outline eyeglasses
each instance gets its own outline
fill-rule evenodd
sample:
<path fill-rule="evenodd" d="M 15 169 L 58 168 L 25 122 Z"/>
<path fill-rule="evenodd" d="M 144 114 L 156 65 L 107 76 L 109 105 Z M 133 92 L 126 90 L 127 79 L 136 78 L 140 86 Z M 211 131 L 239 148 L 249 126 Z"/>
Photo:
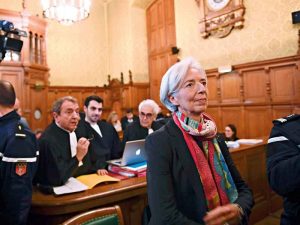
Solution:
<path fill-rule="evenodd" d="M 148 119 L 152 118 L 153 114 L 151 113 L 147 113 L 141 112 L 138 114 L 142 117 L 146 117 Z"/>

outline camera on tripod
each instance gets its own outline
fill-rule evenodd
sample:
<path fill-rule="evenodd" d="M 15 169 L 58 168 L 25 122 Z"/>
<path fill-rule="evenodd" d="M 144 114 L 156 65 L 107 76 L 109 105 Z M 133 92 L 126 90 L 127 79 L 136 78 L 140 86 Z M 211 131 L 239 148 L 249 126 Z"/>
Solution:
<path fill-rule="evenodd" d="M 23 40 L 20 40 L 21 36 L 23 37 L 27 37 L 27 33 L 14 27 L 13 23 L 6 20 L 0 20 L 0 62 L 3 60 L 7 51 L 21 52 L 23 44 Z"/>

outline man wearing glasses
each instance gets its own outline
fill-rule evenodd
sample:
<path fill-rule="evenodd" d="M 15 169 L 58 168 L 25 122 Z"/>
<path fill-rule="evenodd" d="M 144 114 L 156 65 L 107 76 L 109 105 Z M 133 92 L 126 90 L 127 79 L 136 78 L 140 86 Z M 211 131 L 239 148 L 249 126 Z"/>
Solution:
<path fill-rule="evenodd" d="M 144 100 L 140 103 L 138 108 L 139 112 L 139 121 L 134 122 L 127 126 L 126 131 L 125 129 L 122 145 L 123 149 L 124 149 L 126 142 L 129 141 L 144 139 L 148 136 L 147 135 L 160 128 L 163 124 L 156 121 L 155 122 L 158 113 L 160 109 L 158 105 L 154 101 L 150 99 L 145 99 L 147 100 Z"/>
<path fill-rule="evenodd" d="M 103 106 L 103 99 L 95 95 L 93 95 L 86 98 L 84 103 L 84 107 L 85 117 L 79 123 L 76 133 L 80 136 L 84 136 L 90 140 L 89 154 L 93 169 L 95 169 L 99 175 L 104 175 L 108 173 L 106 169 L 107 165 L 106 161 L 119 158 L 122 156 L 120 141 L 119 137 L 114 127 L 110 124 L 104 121 L 101 121 L 101 118 Z"/>

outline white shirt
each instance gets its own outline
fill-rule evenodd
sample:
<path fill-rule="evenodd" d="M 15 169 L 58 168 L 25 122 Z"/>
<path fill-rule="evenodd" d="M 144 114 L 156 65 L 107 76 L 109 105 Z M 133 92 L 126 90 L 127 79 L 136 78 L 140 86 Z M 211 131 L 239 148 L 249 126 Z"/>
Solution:
<path fill-rule="evenodd" d="M 148 134 L 150 134 L 154 132 L 152 128 L 149 128 L 148 130 Z"/>
<path fill-rule="evenodd" d="M 77 152 L 77 137 L 75 131 L 71 132 L 63 128 L 57 123 L 55 124 L 63 130 L 69 133 L 69 139 L 71 150 L 71 156 L 72 158 L 76 156 Z M 83 163 L 81 160 L 78 165 L 78 166 L 82 166 L 83 164 Z"/>
<path fill-rule="evenodd" d="M 90 124 L 93 129 L 101 136 L 99 137 L 103 137 L 100 129 L 98 125 L 99 124 L 94 123 L 96 124 Z"/>

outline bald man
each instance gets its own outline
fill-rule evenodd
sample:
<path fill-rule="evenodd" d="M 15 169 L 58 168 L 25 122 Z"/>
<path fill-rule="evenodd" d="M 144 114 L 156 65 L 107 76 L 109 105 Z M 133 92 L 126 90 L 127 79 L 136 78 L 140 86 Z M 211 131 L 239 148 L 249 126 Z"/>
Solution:
<path fill-rule="evenodd" d="M 14 109 L 15 100 L 16 98 L 14 89 L 11 83 L 1 80 L 0 81 L 0 161 L 0 223 L 8 225 L 22 225 L 27 223 L 27 217 L 30 208 L 32 195 L 32 181 L 36 171 L 37 163 L 38 147 L 35 136 L 29 129 L 24 127 L 20 121 L 20 117 Z"/>

